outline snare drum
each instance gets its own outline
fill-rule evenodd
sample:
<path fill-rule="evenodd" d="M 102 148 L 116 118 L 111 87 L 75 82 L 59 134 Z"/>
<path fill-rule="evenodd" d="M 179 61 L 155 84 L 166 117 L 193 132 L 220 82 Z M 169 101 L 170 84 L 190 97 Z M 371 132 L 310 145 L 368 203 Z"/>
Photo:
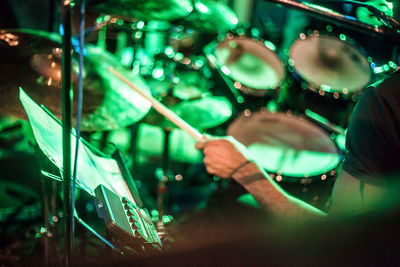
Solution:
<path fill-rule="evenodd" d="M 279 101 L 283 104 L 284 109 L 294 109 L 302 112 L 306 109 L 310 109 L 318 114 L 343 127 L 347 125 L 349 117 L 359 94 L 366 85 L 370 82 L 372 75 L 372 70 L 368 61 L 361 50 L 349 41 L 345 41 L 345 36 L 341 34 L 341 39 L 332 36 L 324 35 L 316 34 L 306 37 L 303 33 L 300 39 L 293 44 L 290 50 L 290 57 L 288 67 L 290 75 L 282 88 Z"/>
<path fill-rule="evenodd" d="M 264 111 L 243 115 L 237 118 L 228 128 L 227 133 L 235 138 L 246 146 L 250 157 L 257 160 L 257 163 L 263 167 L 275 181 L 292 194 L 316 206 L 319 202 L 321 209 L 328 198 L 331 192 L 337 169 L 342 159 L 341 151 L 328 133 L 309 121 L 299 116 L 295 116 L 288 113 L 272 113 Z"/>
<path fill-rule="evenodd" d="M 284 181 L 289 182 L 309 183 L 316 179 L 320 180 L 324 180 L 335 174 L 330 172 L 337 167 L 341 159 L 340 151 L 337 146 L 328 133 L 309 121 L 299 116 L 295 116 L 288 113 L 257 112 L 247 116 L 243 115 L 236 119 L 229 127 L 227 133 L 235 138 L 246 146 L 251 157 L 255 159 L 278 182 Z"/>
<path fill-rule="evenodd" d="M 247 94 L 258 96 L 263 96 L 269 93 L 274 93 L 280 86 L 285 74 L 281 61 L 277 55 L 270 49 L 266 45 L 266 43 L 249 38 L 229 35 L 225 39 L 218 44 L 215 50 L 216 63 L 223 73 L 233 80 L 235 88 Z"/>

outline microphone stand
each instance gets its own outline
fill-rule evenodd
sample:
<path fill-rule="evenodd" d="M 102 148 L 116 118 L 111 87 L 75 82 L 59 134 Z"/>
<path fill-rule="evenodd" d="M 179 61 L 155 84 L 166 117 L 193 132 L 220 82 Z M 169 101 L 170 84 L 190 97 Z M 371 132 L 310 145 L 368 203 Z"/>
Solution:
<path fill-rule="evenodd" d="M 72 48 L 71 39 L 72 35 L 71 20 L 71 0 L 61 0 L 62 26 L 63 30 L 62 39 L 62 91 L 61 95 L 62 111 L 62 127 L 63 169 L 63 175 L 64 179 L 63 186 L 63 195 L 64 201 L 63 205 L 64 221 L 64 266 L 72 266 L 72 261 L 73 236 L 72 227 L 73 223 L 72 196 L 71 169 L 71 137 L 70 135 L 72 127 L 72 96 L 73 98 L 71 87 L 71 52 Z"/>
<path fill-rule="evenodd" d="M 298 2 L 293 0 L 263 0 L 301 11 L 329 22 L 350 28 L 354 30 L 359 31 L 370 34 L 381 36 L 388 36 L 394 39 L 398 42 L 400 41 L 400 34 L 398 33 L 396 28 L 383 27 L 379 28 L 370 25 L 359 21 L 355 19 L 336 12 L 329 12 L 318 9 L 311 6 L 302 2 Z M 392 26 L 396 26 L 396 23 L 391 23 Z M 389 21 L 395 21 L 393 18 Z M 326 2 L 329 3 L 329 1 Z"/>
<path fill-rule="evenodd" d="M 397 21 L 392 17 L 387 15 L 383 12 L 378 9 L 371 4 L 368 4 L 363 2 L 351 0 L 326 0 L 324 1 L 313 1 L 313 4 L 323 4 L 332 3 L 349 4 L 356 7 L 363 7 L 367 9 L 371 12 L 374 16 L 395 29 L 400 29 L 400 23 Z"/>

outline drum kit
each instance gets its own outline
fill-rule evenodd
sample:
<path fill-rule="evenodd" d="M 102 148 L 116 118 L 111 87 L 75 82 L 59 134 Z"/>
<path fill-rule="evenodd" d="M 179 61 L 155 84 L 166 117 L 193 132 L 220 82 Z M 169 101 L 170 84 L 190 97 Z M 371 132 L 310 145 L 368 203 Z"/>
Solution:
<path fill-rule="evenodd" d="M 145 94 L 152 96 L 198 131 L 231 135 L 246 146 L 251 154 L 279 184 L 294 184 L 303 190 L 307 185 L 329 181 L 331 186 L 344 152 L 344 145 L 336 143 L 337 135 L 343 135 L 358 96 L 363 89 L 374 79 L 370 59 L 362 49 L 348 38 L 325 34 L 315 31 L 308 35 L 302 33 L 292 45 L 288 59 L 282 59 L 278 54 L 274 45 L 266 40 L 250 37 L 236 29 L 240 28 L 238 17 L 227 5 L 209 0 L 190 1 L 183 0 L 154 1 L 150 0 L 105 0 L 101 1 L 88 1 L 87 8 L 102 15 L 99 20 L 108 20 L 89 35 L 116 34 L 116 40 L 87 44 L 84 48 L 83 95 L 83 109 L 81 130 L 89 136 L 96 132 L 111 132 L 140 126 L 142 133 L 134 138 L 135 153 L 152 153 L 156 150 L 164 150 L 163 171 L 167 175 L 172 142 L 168 139 L 171 131 L 179 132 L 175 125 L 152 109 L 151 104 L 143 99 L 125 83 L 110 72 L 110 68 L 117 71 Z M 20 86 L 36 102 L 42 105 L 57 117 L 61 118 L 61 38 L 58 34 L 26 29 L 1 29 L 0 34 L 0 72 L 3 76 L 0 82 L 0 109 L 3 117 L 12 116 L 27 120 L 18 96 Z M 180 133 L 174 142 L 173 146 L 179 146 L 181 152 L 172 156 L 173 160 L 185 162 L 185 150 L 194 150 L 194 141 L 184 145 L 185 134 Z M 77 94 L 79 53 L 75 51 L 72 55 L 72 74 L 73 92 Z M 155 137 L 167 141 L 153 140 L 152 127 L 158 127 L 165 135 Z M 314 194 L 309 200 L 315 205 L 318 201 Z M 196 152 L 195 160 L 201 160 L 200 152 Z M 253 105 L 253 100 L 261 105 Z"/>

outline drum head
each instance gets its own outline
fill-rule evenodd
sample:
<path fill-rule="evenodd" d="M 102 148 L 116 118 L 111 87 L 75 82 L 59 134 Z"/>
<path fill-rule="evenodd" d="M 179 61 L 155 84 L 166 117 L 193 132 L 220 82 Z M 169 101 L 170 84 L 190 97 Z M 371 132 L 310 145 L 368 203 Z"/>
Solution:
<path fill-rule="evenodd" d="M 305 39 L 300 39 L 295 42 L 291 48 L 290 53 L 290 57 L 294 62 L 294 67 L 297 73 L 308 83 L 313 87 L 317 89 L 322 89 L 329 92 L 335 92 L 347 94 L 356 92 L 361 90 L 367 85 L 371 78 L 371 68 L 367 60 L 357 48 L 348 43 L 331 36 L 312 36 Z"/>
<path fill-rule="evenodd" d="M 215 54 L 218 65 L 228 69 L 224 73 L 234 80 L 237 81 L 250 88 L 264 90 L 275 89 L 279 87 L 284 76 L 284 71 L 279 57 L 261 42 L 251 39 L 236 37 L 238 38 L 226 39 L 217 45 Z"/>
<path fill-rule="evenodd" d="M 278 174 L 284 176 L 301 178 L 319 175 L 328 172 L 333 169 L 339 164 L 340 160 L 338 149 L 328 134 L 318 127 L 310 122 L 304 119 L 282 113 L 266 113 L 253 113 L 250 117 L 242 116 L 235 120 L 228 128 L 228 133 L 246 146 L 252 158 L 256 159 L 258 163 L 270 173 Z"/>

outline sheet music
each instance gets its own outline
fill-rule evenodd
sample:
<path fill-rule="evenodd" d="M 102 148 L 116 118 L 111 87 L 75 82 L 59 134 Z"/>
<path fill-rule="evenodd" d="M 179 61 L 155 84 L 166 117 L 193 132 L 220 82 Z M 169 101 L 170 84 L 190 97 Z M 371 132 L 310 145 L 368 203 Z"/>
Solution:
<path fill-rule="evenodd" d="M 126 197 L 136 204 L 123 178 L 117 163 L 114 159 L 97 156 L 80 140 L 79 145 L 77 172 L 77 184 L 91 195 L 94 195 L 94 189 L 101 184 L 120 196 Z M 38 105 L 20 88 L 20 99 L 29 119 L 34 135 L 39 147 L 48 158 L 61 170 L 63 169 L 62 158 L 62 126 L 60 122 L 51 116 L 42 108 Z M 75 129 L 71 135 L 71 149 L 72 153 L 71 170 L 73 167 L 73 155 L 75 155 L 75 146 L 76 142 Z"/>

